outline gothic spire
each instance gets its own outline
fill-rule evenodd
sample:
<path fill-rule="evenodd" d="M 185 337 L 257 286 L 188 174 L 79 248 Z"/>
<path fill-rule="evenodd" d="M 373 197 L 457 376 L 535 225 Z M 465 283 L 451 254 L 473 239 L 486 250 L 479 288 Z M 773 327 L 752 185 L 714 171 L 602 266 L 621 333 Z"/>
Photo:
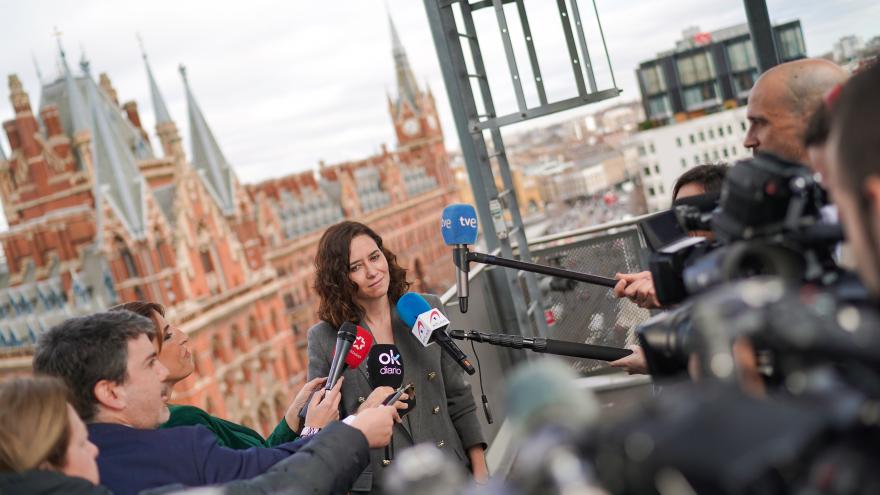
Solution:
<path fill-rule="evenodd" d="M 66 90 L 69 96 L 70 111 L 71 120 L 73 128 L 71 134 L 75 135 L 80 132 L 91 128 L 88 110 L 84 101 L 82 93 L 71 72 L 66 59 L 66 55 L 59 36 L 58 41 L 58 46 L 61 64 L 64 77 Z"/>
<path fill-rule="evenodd" d="M 234 172 L 223 154 L 198 105 L 189 85 L 185 67 L 181 64 L 180 72 L 183 79 L 186 92 L 192 149 L 191 154 L 191 162 L 203 179 L 207 188 L 224 214 L 229 215 L 234 214 L 233 179 Z"/>
<path fill-rule="evenodd" d="M 142 57 L 146 68 L 155 117 L 156 125 L 163 123 L 172 121 L 166 105 L 156 82 L 149 63 L 148 58 L 143 45 L 142 39 L 138 36 Z"/>
<path fill-rule="evenodd" d="M 416 81 L 409 63 L 407 54 L 402 44 L 392 17 L 389 12 L 388 17 L 392 40 L 392 52 L 394 60 L 398 87 L 398 111 L 400 104 L 404 101 L 410 104 L 412 110 L 418 110 L 417 97 L 419 90 Z"/>
<path fill-rule="evenodd" d="M 132 151 L 119 132 L 114 131 L 110 117 L 108 107 L 91 76 L 88 62 L 84 60 L 81 65 L 86 76 L 87 102 L 93 124 L 92 153 L 93 166 L 99 189 L 107 193 L 105 197 L 130 233 L 137 239 L 144 238 L 146 227 L 143 179 L 138 168 Z"/>

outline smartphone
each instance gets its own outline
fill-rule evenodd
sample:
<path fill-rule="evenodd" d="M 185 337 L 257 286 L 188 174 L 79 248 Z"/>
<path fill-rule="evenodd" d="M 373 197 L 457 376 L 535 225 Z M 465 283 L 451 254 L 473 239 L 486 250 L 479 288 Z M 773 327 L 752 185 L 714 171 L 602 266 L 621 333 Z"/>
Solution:
<path fill-rule="evenodd" d="M 383 405 L 389 405 L 393 404 L 398 401 L 402 394 L 406 393 L 411 396 L 414 389 L 414 384 L 410 383 L 397 389 L 394 394 L 390 396 L 383 401 Z"/>

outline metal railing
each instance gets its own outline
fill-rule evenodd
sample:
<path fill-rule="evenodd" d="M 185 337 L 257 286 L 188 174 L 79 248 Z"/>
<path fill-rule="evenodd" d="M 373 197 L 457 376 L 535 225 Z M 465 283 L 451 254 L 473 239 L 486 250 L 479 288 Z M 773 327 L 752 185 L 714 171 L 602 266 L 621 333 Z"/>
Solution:
<path fill-rule="evenodd" d="M 568 291 L 542 291 L 541 305 L 549 314 L 550 320 L 548 337 L 561 340 L 620 347 L 633 342 L 633 329 L 650 316 L 648 312 L 627 301 L 615 298 L 609 288 L 578 283 Z M 617 272 L 633 272 L 644 270 L 641 253 L 644 243 L 635 225 L 643 216 L 535 239 L 531 247 L 533 261 L 542 264 L 556 264 L 567 269 L 611 277 Z M 505 420 L 504 401 L 504 379 L 516 365 L 528 359 L 541 359 L 546 356 L 529 351 L 501 348 L 482 343 L 460 342 L 460 346 L 479 366 L 482 378 L 482 388 L 489 400 L 495 420 L 490 426 L 482 413 L 478 413 L 490 446 L 488 457 L 490 468 L 497 473 L 506 471 L 511 459 L 511 428 Z M 470 310 L 465 314 L 459 313 L 454 286 L 442 296 L 452 328 L 481 330 L 496 333 L 515 333 L 503 327 L 502 306 L 497 304 L 491 271 L 505 269 L 476 264 L 470 271 Z M 604 406 L 619 409 L 650 393 L 650 380 L 644 376 L 628 376 L 612 369 L 604 362 L 584 359 L 562 358 L 583 376 L 580 386 L 593 392 Z M 480 374 L 469 378 L 476 403 L 481 404 Z"/>

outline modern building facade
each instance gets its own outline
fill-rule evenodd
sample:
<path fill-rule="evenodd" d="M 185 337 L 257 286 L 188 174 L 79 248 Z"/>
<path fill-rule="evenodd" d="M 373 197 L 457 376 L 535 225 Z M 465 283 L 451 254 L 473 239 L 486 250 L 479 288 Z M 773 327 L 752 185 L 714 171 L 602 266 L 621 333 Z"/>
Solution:
<path fill-rule="evenodd" d="M 688 120 L 683 122 L 664 126 L 640 132 L 633 136 L 632 145 L 637 149 L 640 174 L 648 211 L 654 211 L 669 208 L 672 201 L 673 186 L 678 177 L 689 169 L 697 165 L 715 163 L 729 163 L 748 157 L 750 153 L 743 145 L 748 126 L 745 106 Z"/>
<path fill-rule="evenodd" d="M 705 33 L 694 27 L 685 31 L 683 39 L 678 41 L 674 49 L 659 53 L 656 58 L 641 63 L 636 71 L 647 121 L 653 125 L 660 125 L 746 104 L 748 93 L 758 76 L 757 61 L 747 24 L 743 24 Z M 796 20 L 774 26 L 773 30 L 778 53 L 781 63 L 807 57 L 800 21 Z"/>
<path fill-rule="evenodd" d="M 404 50 L 392 24 L 393 53 L 397 67 L 398 95 L 388 103 L 398 139 L 397 149 L 355 162 L 333 165 L 252 185 L 240 184 L 196 100 L 185 70 L 180 68 L 187 99 L 191 147 L 187 151 L 144 55 L 159 143 L 151 143 L 134 102 L 119 103 L 116 90 L 104 74 L 96 82 L 85 63 L 75 76 L 61 52 L 62 75 L 42 87 L 38 115 L 17 77 L 9 76 L 9 89 L 16 116 L 3 125 L 12 152 L 0 154 L 0 195 L 10 228 L 0 235 L 6 262 L 0 273 L 0 374 L 28 372 L 33 346 L 40 333 L 67 317 L 94 312 L 128 300 L 152 300 L 168 307 L 168 319 L 185 330 L 195 351 L 196 372 L 175 389 L 174 402 L 195 405 L 268 434 L 285 411 L 291 395 L 305 381 L 305 329 L 316 321 L 313 267 L 317 241 L 326 227 L 343 219 L 361 220 L 375 228 L 399 255 L 417 289 L 441 292 L 452 282 L 453 267 L 436 226 L 443 207 L 454 200 L 455 190 L 431 92 L 417 86 Z"/>

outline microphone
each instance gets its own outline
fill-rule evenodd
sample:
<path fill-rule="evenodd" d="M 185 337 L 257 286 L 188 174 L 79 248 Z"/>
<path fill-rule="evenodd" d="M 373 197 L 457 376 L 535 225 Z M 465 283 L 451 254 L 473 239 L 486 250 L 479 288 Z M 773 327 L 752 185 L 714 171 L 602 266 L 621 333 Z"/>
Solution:
<path fill-rule="evenodd" d="M 620 348 L 585 344 L 542 338 L 527 338 L 516 335 L 487 333 L 475 331 L 451 330 L 448 335 L 455 340 L 471 340 L 497 346 L 519 349 L 526 348 L 535 352 L 606 361 L 613 361 L 632 354 L 632 350 Z"/>
<path fill-rule="evenodd" d="M 387 386 L 398 390 L 403 385 L 404 367 L 399 350 L 396 345 L 390 344 L 374 344 L 370 350 L 368 361 L 368 372 L 370 384 L 373 389 L 383 386 Z M 415 406 L 415 396 L 411 393 L 409 398 L 403 402 L 409 405 L 407 409 L 403 410 L 399 413 L 401 417 L 409 413 Z"/>
<path fill-rule="evenodd" d="M 344 322 L 337 335 L 337 341 L 325 389 L 330 391 L 347 368 L 357 368 L 366 358 L 372 346 L 373 338 L 368 330 L 349 322 Z"/>
<path fill-rule="evenodd" d="M 468 374 L 473 375 L 476 371 L 469 361 L 467 357 L 450 338 L 445 331 L 450 322 L 439 309 L 432 308 L 424 298 L 416 293 L 408 292 L 398 300 L 396 307 L 403 322 L 412 328 L 413 335 L 425 346 L 435 342 L 461 366 Z"/>
<path fill-rule="evenodd" d="M 453 204 L 444 208 L 441 219 L 441 231 L 445 244 L 453 247 L 453 261 L 458 269 L 456 285 L 460 311 L 466 314 L 468 307 L 468 278 L 469 266 L 467 246 L 476 242 L 478 231 L 477 227 L 478 223 L 474 207 L 467 204 Z"/>

